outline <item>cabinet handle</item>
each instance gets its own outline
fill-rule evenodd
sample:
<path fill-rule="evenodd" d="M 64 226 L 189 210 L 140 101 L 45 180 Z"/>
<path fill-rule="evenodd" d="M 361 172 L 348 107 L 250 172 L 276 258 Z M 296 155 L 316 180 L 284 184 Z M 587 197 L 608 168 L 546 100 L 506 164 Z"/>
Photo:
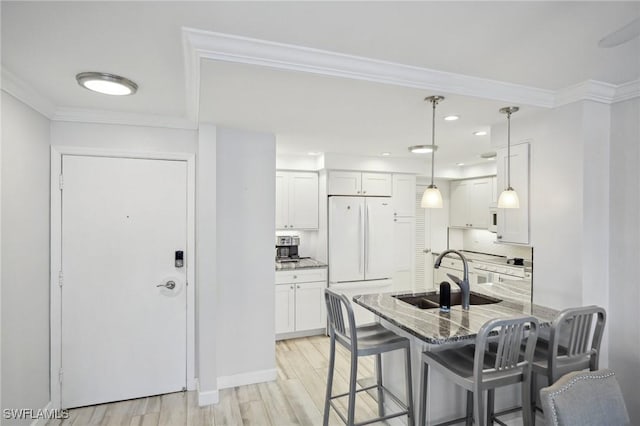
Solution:
<path fill-rule="evenodd" d="M 284 225 L 284 228 L 287 228 L 288 226 L 289 225 Z"/>
<path fill-rule="evenodd" d="M 392 213 L 395 215 L 393 216 L 397 216 L 397 212 Z"/>
<path fill-rule="evenodd" d="M 497 235 L 497 239 L 501 239 L 504 237 L 501 235 Z"/>
<path fill-rule="evenodd" d="M 394 218 L 394 222 L 397 222 L 397 218 Z"/>
<path fill-rule="evenodd" d="M 367 191 L 366 190 L 362 192 L 364 193 L 365 195 Z"/>
<path fill-rule="evenodd" d="M 359 193 L 360 195 L 361 191 L 356 191 L 358 195 Z"/>
<path fill-rule="evenodd" d="M 293 279 L 297 279 L 297 275 L 293 275 Z"/>
<path fill-rule="evenodd" d="M 299 289 L 300 287 L 300 285 L 298 285 L 295 287 Z"/>
<path fill-rule="evenodd" d="M 290 289 L 294 289 L 294 286 L 292 285 L 291 284 Z"/>

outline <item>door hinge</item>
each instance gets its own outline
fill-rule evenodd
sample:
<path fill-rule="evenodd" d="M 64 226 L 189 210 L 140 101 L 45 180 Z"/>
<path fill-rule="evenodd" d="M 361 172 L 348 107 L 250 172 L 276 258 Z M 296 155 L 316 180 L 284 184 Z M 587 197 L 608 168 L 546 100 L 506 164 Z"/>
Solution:
<path fill-rule="evenodd" d="M 59 189 L 62 190 L 64 185 L 64 181 L 63 176 L 61 173 L 59 176 Z"/>
<path fill-rule="evenodd" d="M 59 371 L 59 383 L 62 384 L 63 380 L 63 371 L 61 368 Z"/>
<path fill-rule="evenodd" d="M 58 279 L 58 283 L 61 288 L 63 285 L 63 278 L 64 280 L 63 272 L 61 271 L 59 271 Z"/>

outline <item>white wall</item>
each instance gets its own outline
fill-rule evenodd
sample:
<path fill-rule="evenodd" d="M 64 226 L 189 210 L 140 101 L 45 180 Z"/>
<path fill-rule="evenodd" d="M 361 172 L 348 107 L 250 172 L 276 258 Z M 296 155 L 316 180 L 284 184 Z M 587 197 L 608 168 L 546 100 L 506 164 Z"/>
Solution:
<path fill-rule="evenodd" d="M 625 397 L 632 424 L 640 424 L 640 400 L 638 396 L 637 387 L 640 382 L 640 291 L 638 268 L 640 254 L 640 98 L 612 105 L 611 128 L 610 177 L 610 250 L 609 291 L 612 308 L 608 310 L 608 317 L 610 341 L 610 367 L 616 372 Z"/>
<path fill-rule="evenodd" d="M 51 126 L 52 136 L 51 144 L 58 146 L 72 146 L 130 152 L 165 152 L 196 153 L 198 132 L 194 130 L 174 129 L 139 126 L 101 124 L 53 121 Z"/>
<path fill-rule="evenodd" d="M 2 322 L 1 336 L 2 342 L 2 408 L 44 408 L 50 400 L 49 385 L 49 151 L 50 126 L 49 120 L 6 93 L 2 91 L 2 172 L 1 176 L 2 236 Z M 3 424 L 29 424 L 30 421 L 16 422 L 3 420 Z"/>
<path fill-rule="evenodd" d="M 199 392 L 199 405 L 206 405 L 218 402 L 217 382 L 216 347 L 217 302 L 216 279 L 217 264 L 216 221 L 217 216 L 216 193 L 217 178 L 216 171 L 216 153 L 217 147 L 216 126 L 208 124 L 202 124 L 199 129 L 196 162 L 196 294 L 196 374 L 198 378 Z"/>
<path fill-rule="evenodd" d="M 275 216 L 275 139 L 273 135 L 217 128 L 216 178 L 217 230 L 217 364 L 218 384 L 220 388 L 235 384 L 245 379 L 275 379 L 275 334 L 274 323 L 275 277 L 274 254 Z"/>

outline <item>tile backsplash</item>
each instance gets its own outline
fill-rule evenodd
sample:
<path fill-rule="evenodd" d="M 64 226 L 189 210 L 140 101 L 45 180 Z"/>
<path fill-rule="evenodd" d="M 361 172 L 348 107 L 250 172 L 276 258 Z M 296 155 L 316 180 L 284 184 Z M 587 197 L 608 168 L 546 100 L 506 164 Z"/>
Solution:
<path fill-rule="evenodd" d="M 532 259 L 532 248 L 527 246 L 504 244 L 499 244 L 495 243 L 496 238 L 496 234 L 485 230 L 449 228 L 449 247 L 453 249 L 460 249 L 504 256 L 511 258 L 518 257 L 531 261 Z"/>

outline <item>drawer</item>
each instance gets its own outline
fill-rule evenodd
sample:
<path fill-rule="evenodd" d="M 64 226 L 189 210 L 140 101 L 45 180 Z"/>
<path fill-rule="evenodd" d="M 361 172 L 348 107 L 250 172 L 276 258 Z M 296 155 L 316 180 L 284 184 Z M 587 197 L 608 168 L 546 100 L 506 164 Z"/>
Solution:
<path fill-rule="evenodd" d="M 277 270 L 275 284 L 293 283 L 327 281 L 327 268 L 308 268 L 310 269 L 305 269 L 285 271 L 278 271 Z"/>
<path fill-rule="evenodd" d="M 441 262 L 441 266 L 453 269 L 459 270 L 463 270 L 463 264 L 461 260 L 448 258 L 449 257 L 444 257 Z"/>

